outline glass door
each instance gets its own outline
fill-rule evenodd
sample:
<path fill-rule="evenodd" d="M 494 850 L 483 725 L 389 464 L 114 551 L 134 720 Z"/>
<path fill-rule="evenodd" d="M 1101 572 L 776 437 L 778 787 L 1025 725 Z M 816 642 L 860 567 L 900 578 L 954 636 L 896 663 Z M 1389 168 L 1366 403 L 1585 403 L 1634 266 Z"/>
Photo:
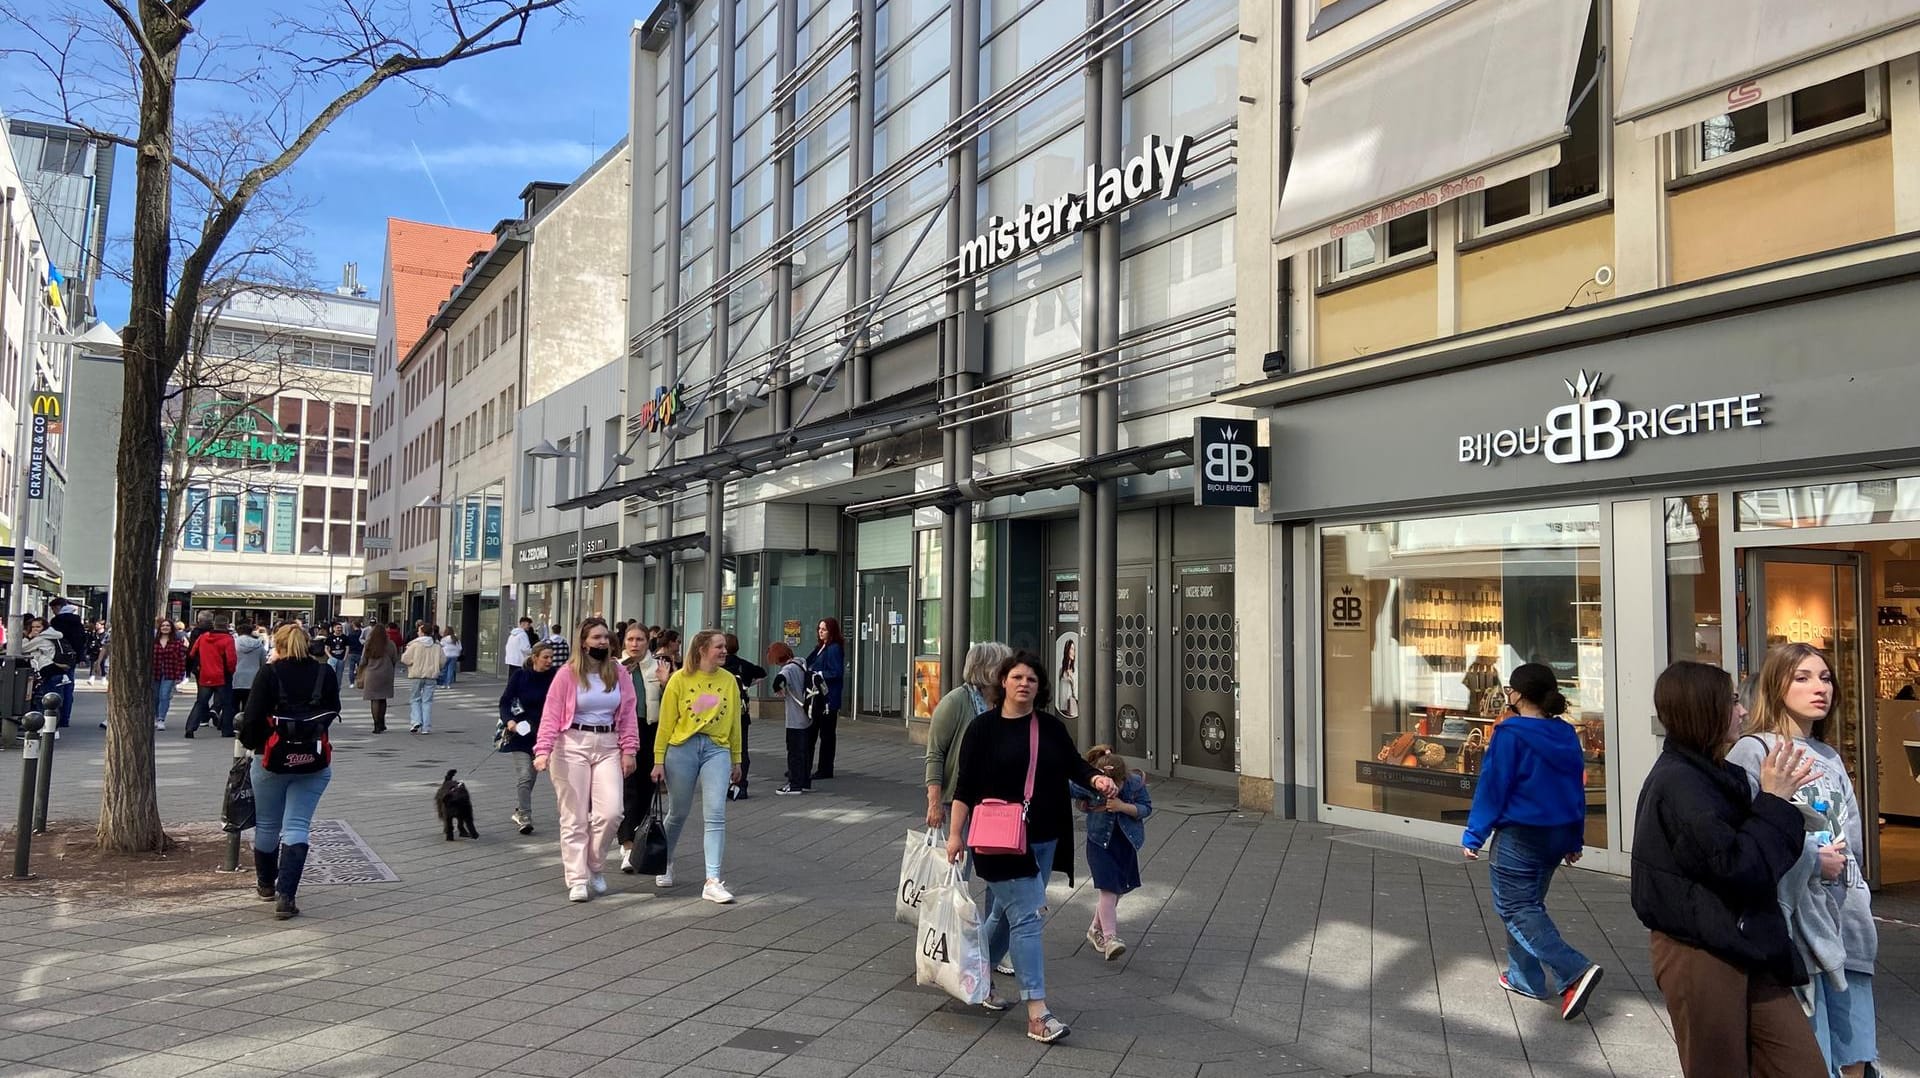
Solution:
<path fill-rule="evenodd" d="M 1879 886 L 1878 830 L 1874 819 L 1877 802 L 1875 746 L 1866 735 L 1865 707 L 1875 696 L 1871 670 L 1865 662 L 1862 622 L 1864 567 L 1862 555 L 1852 552 L 1815 549 L 1754 549 L 1748 553 L 1745 639 L 1740 659 L 1743 679 L 1759 669 L 1769 648 L 1782 643 L 1810 643 L 1830 655 L 1838 688 L 1828 730 L 1829 743 L 1842 755 L 1864 816 L 1862 862 L 1872 886 Z"/>
<path fill-rule="evenodd" d="M 858 680 L 858 703 L 860 714 L 895 719 L 902 718 L 907 697 L 906 685 L 910 673 L 908 657 L 910 644 L 909 623 L 908 571 L 903 568 L 861 572 L 859 583 L 859 626 L 856 644 L 855 673 Z"/>

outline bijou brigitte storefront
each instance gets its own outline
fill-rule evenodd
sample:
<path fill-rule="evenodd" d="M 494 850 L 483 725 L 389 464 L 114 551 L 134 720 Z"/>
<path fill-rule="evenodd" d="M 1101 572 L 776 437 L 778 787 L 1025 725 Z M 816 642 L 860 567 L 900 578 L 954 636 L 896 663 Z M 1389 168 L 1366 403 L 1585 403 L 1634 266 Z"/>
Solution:
<path fill-rule="evenodd" d="M 1512 668 L 1533 660 L 1556 669 L 1587 754 L 1588 867 L 1626 873 L 1637 791 L 1662 746 L 1651 702 L 1654 677 L 1673 659 L 1696 659 L 1748 674 L 1773 642 L 1810 641 L 1832 653 L 1841 685 L 1837 736 L 1869 818 L 1867 864 L 1877 884 L 1920 880 L 1920 492 L 1920 367 L 1914 359 L 1920 284 L 1907 281 L 1713 316 L 1572 348 L 1529 350 L 1392 382 L 1358 364 L 1271 391 L 1274 522 L 1289 528 L 1275 558 L 1291 558 L 1296 599 L 1287 616 L 1300 649 L 1292 700 L 1299 719 L 1290 779 L 1322 820 L 1457 843 Z"/>

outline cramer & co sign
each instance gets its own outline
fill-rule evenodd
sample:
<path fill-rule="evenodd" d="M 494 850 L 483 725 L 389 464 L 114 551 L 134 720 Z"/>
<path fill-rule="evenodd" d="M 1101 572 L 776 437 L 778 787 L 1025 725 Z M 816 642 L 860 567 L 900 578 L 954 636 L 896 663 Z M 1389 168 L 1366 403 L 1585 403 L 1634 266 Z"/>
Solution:
<path fill-rule="evenodd" d="M 1600 394 L 1605 375 L 1580 371 L 1575 380 L 1562 380 L 1572 401 L 1548 410 L 1541 424 L 1457 436 L 1457 459 L 1460 464 L 1490 466 L 1507 459 L 1540 455 L 1553 464 L 1570 464 L 1611 459 L 1622 455 L 1632 444 L 1656 439 L 1699 436 L 1765 425 L 1762 393 L 1754 392 L 1640 407 Z"/>

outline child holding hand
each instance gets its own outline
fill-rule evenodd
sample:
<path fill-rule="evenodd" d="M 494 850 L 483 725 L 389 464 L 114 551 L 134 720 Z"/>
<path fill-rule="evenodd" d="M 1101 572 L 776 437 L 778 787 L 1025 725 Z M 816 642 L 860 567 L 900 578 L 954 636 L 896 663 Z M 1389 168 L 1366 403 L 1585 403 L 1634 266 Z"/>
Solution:
<path fill-rule="evenodd" d="M 1119 897 L 1141 887 L 1138 853 L 1145 841 L 1144 821 L 1154 810 L 1143 774 L 1129 769 L 1125 761 L 1110 745 L 1097 745 L 1084 754 L 1088 762 L 1117 785 L 1117 793 L 1107 798 L 1078 785 L 1070 784 L 1071 794 L 1087 817 L 1087 860 L 1099 896 L 1095 917 L 1086 934 L 1090 943 L 1109 962 L 1119 957 L 1127 947 L 1117 936 L 1117 909 Z"/>

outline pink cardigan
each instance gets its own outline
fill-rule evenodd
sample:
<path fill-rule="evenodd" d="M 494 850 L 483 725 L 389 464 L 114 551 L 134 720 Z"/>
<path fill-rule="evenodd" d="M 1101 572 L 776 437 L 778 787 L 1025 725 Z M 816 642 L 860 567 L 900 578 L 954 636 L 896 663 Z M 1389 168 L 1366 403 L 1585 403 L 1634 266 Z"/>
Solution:
<path fill-rule="evenodd" d="M 548 693 L 533 751 L 535 756 L 549 756 L 557 739 L 573 723 L 577 705 L 578 685 L 571 663 L 562 666 L 556 674 Z M 639 749 L 636 690 L 627 669 L 617 664 L 619 701 L 615 711 L 615 729 L 622 753 L 637 754 Z"/>

